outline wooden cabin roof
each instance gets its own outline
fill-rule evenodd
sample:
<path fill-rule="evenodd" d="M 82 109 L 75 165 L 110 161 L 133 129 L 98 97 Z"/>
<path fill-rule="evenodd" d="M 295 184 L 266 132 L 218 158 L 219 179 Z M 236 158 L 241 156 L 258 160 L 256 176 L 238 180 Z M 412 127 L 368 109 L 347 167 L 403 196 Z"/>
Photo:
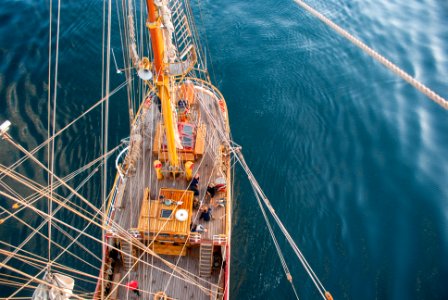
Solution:
<path fill-rule="evenodd" d="M 194 195 L 193 191 L 161 188 L 159 192 L 159 199 L 155 200 L 149 200 L 149 191 L 144 193 L 144 197 L 141 208 L 138 225 L 138 230 L 141 232 L 149 232 L 156 233 L 160 231 L 160 233 L 171 234 L 188 235 L 190 228 Z M 188 213 L 187 220 L 183 221 L 176 220 L 176 212 L 181 209 L 185 209 Z M 166 200 L 171 200 L 172 204 L 167 206 Z M 181 200 L 183 204 L 175 204 Z"/>

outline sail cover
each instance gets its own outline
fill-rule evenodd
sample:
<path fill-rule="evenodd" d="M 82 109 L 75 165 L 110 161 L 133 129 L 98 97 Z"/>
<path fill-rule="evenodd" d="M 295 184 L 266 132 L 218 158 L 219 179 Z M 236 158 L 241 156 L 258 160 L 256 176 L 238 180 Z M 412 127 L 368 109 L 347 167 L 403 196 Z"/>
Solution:
<path fill-rule="evenodd" d="M 74 279 L 70 277 L 61 274 L 53 273 L 46 273 L 43 279 L 49 284 L 42 283 L 38 285 L 32 296 L 32 300 L 68 300 L 72 296 L 72 292 L 74 287 Z"/>

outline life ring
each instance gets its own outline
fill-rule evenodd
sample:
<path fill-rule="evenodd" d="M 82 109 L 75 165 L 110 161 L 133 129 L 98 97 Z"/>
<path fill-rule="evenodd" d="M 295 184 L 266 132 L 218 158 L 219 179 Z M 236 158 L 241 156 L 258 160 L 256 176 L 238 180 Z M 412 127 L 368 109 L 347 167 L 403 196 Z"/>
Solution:
<path fill-rule="evenodd" d="M 175 216 L 177 220 L 182 222 L 187 220 L 188 218 L 188 211 L 185 209 L 180 209 L 176 212 Z"/>

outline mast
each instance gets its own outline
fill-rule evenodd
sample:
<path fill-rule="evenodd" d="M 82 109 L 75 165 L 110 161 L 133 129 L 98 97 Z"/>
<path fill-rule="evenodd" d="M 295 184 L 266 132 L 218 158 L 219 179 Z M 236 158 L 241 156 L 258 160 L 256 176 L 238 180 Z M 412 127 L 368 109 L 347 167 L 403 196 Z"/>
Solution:
<path fill-rule="evenodd" d="M 177 170 L 179 165 L 175 139 L 175 132 L 172 108 L 169 88 L 171 79 L 169 75 L 166 74 L 165 69 L 165 64 L 164 60 L 165 48 L 164 39 L 161 27 L 161 16 L 160 16 L 157 8 L 154 3 L 154 0 L 146 0 L 148 15 L 148 19 L 146 25 L 150 31 L 152 48 L 154 53 L 154 66 L 156 77 L 155 75 L 158 96 L 161 99 L 162 113 L 163 120 L 166 133 L 166 137 L 168 149 L 168 155 L 170 166 Z"/>

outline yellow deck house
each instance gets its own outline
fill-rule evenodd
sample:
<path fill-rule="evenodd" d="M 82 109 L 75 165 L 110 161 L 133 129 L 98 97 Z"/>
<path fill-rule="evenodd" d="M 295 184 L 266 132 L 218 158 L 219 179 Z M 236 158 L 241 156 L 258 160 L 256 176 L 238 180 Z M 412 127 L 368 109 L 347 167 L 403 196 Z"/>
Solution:
<path fill-rule="evenodd" d="M 192 210 L 194 195 L 193 191 L 162 188 L 159 192 L 159 200 L 149 200 L 149 187 L 145 191 L 142 203 L 137 230 L 140 232 L 144 240 L 149 241 L 154 240 L 154 249 L 158 254 L 179 255 L 180 250 L 177 244 L 183 244 L 188 237 L 190 230 L 190 226 L 192 214 Z"/>

